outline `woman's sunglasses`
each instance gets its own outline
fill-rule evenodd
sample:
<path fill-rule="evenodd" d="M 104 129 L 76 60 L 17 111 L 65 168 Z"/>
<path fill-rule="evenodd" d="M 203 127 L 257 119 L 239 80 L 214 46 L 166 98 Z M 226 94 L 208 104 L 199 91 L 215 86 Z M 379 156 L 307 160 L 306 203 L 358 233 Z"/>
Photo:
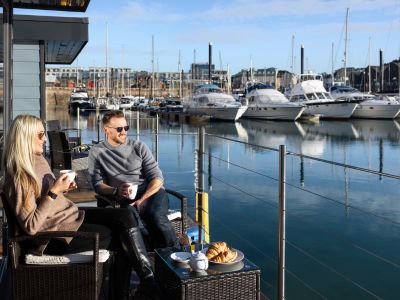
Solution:
<path fill-rule="evenodd" d="M 39 132 L 37 135 L 40 140 L 42 140 L 45 135 L 45 132 Z"/>
<path fill-rule="evenodd" d="M 107 126 L 107 127 L 115 129 L 118 133 L 120 133 L 124 130 L 127 132 L 129 130 L 129 126 L 119 127 L 113 127 Z"/>

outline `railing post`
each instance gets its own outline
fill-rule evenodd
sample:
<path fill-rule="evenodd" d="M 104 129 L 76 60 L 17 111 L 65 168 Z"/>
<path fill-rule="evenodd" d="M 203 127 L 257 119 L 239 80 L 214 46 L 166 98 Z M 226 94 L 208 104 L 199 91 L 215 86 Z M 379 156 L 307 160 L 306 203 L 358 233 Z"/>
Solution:
<path fill-rule="evenodd" d="M 139 108 L 136 112 L 136 130 L 137 140 L 139 140 L 140 131 L 139 126 L 140 126 L 139 123 Z"/>
<path fill-rule="evenodd" d="M 77 107 L 77 126 L 79 139 L 81 138 L 80 129 L 80 109 L 81 108 Z"/>
<path fill-rule="evenodd" d="M 279 200 L 278 223 L 278 294 L 278 300 L 285 300 L 285 220 L 285 212 L 286 208 L 285 197 L 285 176 L 286 178 L 285 169 L 285 156 L 286 154 L 285 145 L 280 145 L 279 150 Z"/>
<path fill-rule="evenodd" d="M 158 156 L 159 148 L 159 116 L 157 112 L 156 117 L 156 124 L 155 133 L 156 137 L 155 144 L 155 158 L 158 163 L 159 154 Z"/>
<path fill-rule="evenodd" d="M 198 138 L 197 161 L 197 175 L 196 198 L 196 221 L 198 225 L 198 243 L 202 243 L 203 237 L 202 238 L 203 218 L 203 200 L 204 186 L 203 173 L 204 175 L 203 168 L 204 144 L 204 127 L 200 127 L 198 130 Z"/>
<path fill-rule="evenodd" d="M 99 144 L 100 140 L 100 116 L 98 113 L 97 118 L 97 141 Z"/>

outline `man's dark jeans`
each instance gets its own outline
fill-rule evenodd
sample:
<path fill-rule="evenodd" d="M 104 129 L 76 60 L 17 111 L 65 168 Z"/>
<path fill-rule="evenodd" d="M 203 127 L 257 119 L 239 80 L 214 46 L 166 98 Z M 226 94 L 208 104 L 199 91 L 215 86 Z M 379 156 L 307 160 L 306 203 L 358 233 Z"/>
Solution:
<path fill-rule="evenodd" d="M 136 206 L 122 205 L 129 208 L 136 216 L 139 221 L 139 226 L 146 241 L 147 242 L 151 241 L 151 247 L 154 248 L 175 247 L 179 247 L 179 242 L 176 236 L 175 230 L 173 229 L 172 225 L 167 216 L 169 204 L 168 195 L 164 189 L 160 189 L 159 191 L 141 204 L 138 209 Z"/>

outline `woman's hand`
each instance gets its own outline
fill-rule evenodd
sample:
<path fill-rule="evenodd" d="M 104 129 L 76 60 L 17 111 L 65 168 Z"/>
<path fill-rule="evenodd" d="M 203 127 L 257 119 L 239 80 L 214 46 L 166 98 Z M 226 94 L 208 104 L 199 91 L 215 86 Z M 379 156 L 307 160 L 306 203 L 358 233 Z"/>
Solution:
<path fill-rule="evenodd" d="M 53 185 L 49 190 L 56 194 L 67 191 L 69 188 L 71 183 L 70 181 L 67 173 L 63 174 L 61 174 L 59 178 L 55 181 Z"/>

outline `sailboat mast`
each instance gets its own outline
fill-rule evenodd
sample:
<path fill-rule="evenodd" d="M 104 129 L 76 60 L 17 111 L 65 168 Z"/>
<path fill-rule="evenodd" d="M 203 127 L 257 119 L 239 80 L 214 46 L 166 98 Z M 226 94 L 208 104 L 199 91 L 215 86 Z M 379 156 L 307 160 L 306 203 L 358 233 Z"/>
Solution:
<path fill-rule="evenodd" d="M 371 46 L 371 39 L 369 36 L 369 40 L 368 57 L 368 92 L 371 93 L 371 69 L 370 54 L 371 48 L 370 50 Z"/>
<path fill-rule="evenodd" d="M 331 75 L 332 79 L 332 86 L 334 86 L 334 79 L 335 81 L 334 76 L 334 43 L 332 43 L 331 55 L 332 65 Z"/>
<path fill-rule="evenodd" d="M 178 61 L 178 66 L 179 82 L 179 98 L 183 97 L 182 96 L 181 90 L 182 82 L 181 74 L 180 70 L 181 66 L 181 51 L 179 48 Z"/>
<path fill-rule="evenodd" d="M 252 56 L 250 56 L 250 80 L 253 84 L 253 65 Z"/>
<path fill-rule="evenodd" d="M 295 35 L 292 35 L 292 43 L 291 47 L 292 45 L 291 54 L 291 73 L 294 74 L 294 49 Z"/>
<path fill-rule="evenodd" d="M 106 53 L 106 84 L 106 94 L 108 93 L 109 89 L 109 78 L 108 61 L 108 22 L 106 22 Z"/>
<path fill-rule="evenodd" d="M 344 83 L 346 86 L 347 82 L 347 46 L 348 36 L 347 38 L 348 30 L 348 18 L 349 8 L 346 9 L 346 14 L 345 31 L 345 41 L 344 58 Z"/>
<path fill-rule="evenodd" d="M 152 35 L 152 57 L 151 61 L 152 65 L 151 87 L 151 97 L 149 98 L 153 99 L 154 97 L 154 35 Z"/>

